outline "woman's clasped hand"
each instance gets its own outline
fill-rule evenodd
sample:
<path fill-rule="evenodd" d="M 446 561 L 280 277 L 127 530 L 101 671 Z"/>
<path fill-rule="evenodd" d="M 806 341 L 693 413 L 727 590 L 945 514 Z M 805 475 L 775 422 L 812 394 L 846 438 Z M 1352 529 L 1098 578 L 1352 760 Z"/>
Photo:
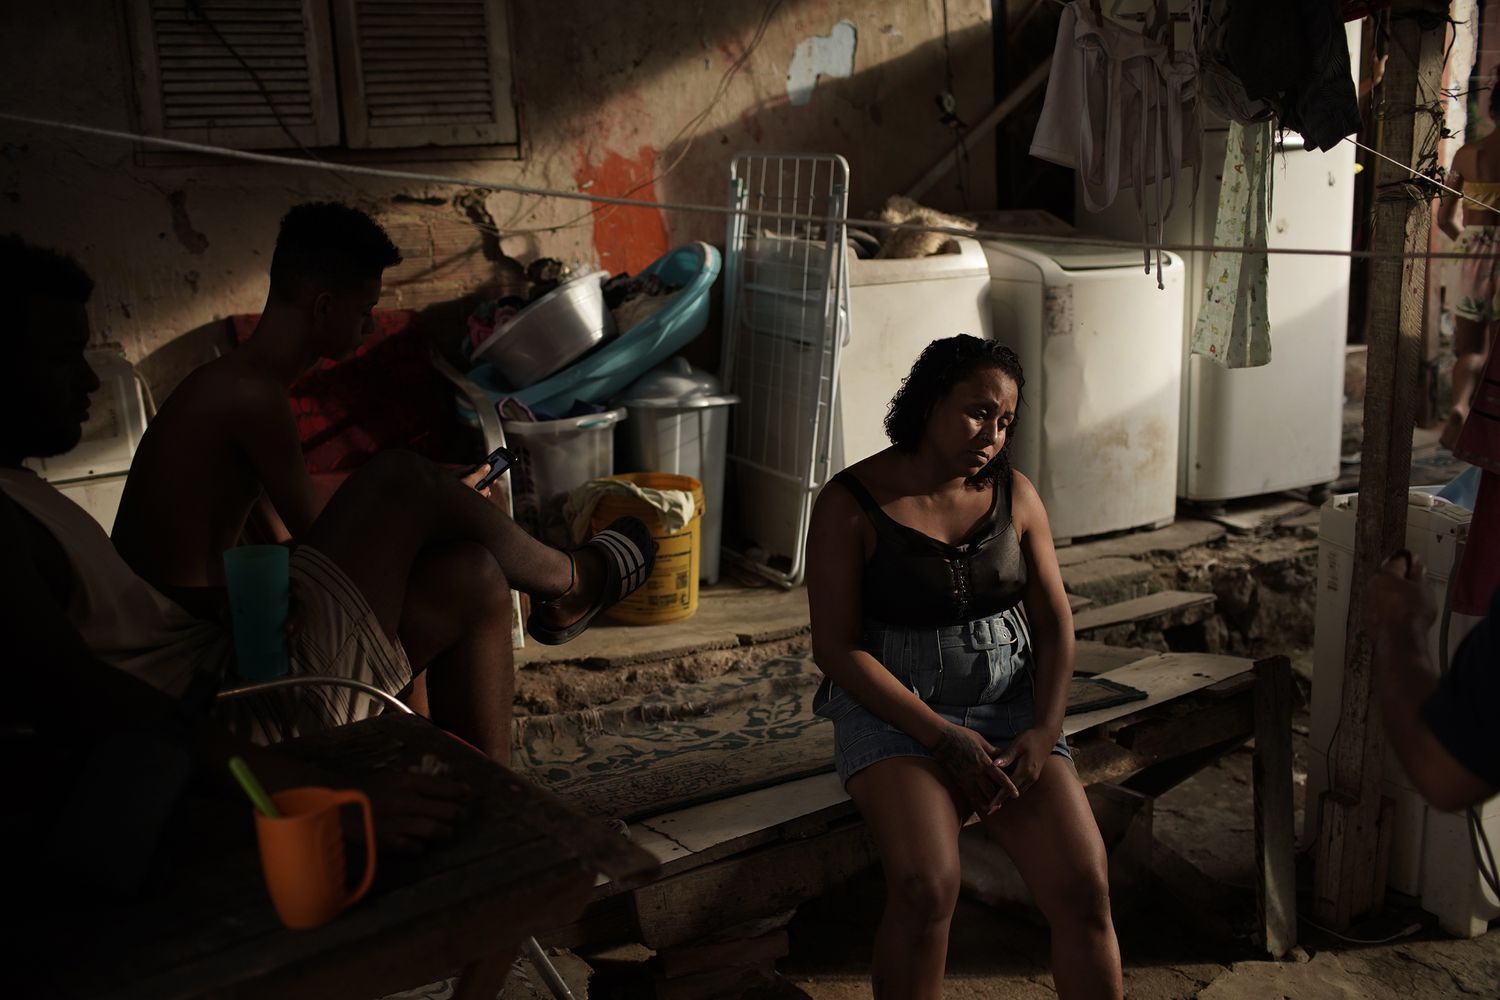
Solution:
<path fill-rule="evenodd" d="M 1001 808 L 1006 800 L 1018 797 L 1020 791 L 1000 763 L 1001 752 L 976 731 L 958 726 L 950 726 L 943 730 L 932 750 L 933 756 L 963 792 L 970 806 L 981 816 L 987 816 Z"/>

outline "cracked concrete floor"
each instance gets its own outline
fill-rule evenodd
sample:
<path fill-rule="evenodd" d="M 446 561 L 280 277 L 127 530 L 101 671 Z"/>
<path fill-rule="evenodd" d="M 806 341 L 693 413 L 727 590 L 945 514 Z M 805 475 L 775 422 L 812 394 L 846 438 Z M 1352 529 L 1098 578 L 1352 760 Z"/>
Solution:
<path fill-rule="evenodd" d="M 1305 961 L 1264 961 L 1248 937 L 1254 913 L 1253 830 L 1248 749 L 1226 757 L 1157 800 L 1154 821 L 1158 842 L 1172 848 L 1221 888 L 1217 916 L 1229 922 L 1228 934 L 1206 930 L 1214 921 L 1154 899 L 1117 916 L 1128 996 L 1141 1000 L 1271 1000 L 1409 1000 L 1432 997 L 1500 997 L 1500 928 L 1472 941 L 1451 940 L 1435 930 L 1430 920 L 1414 935 L 1382 945 L 1348 945 L 1305 925 L 1300 939 L 1310 957 Z M 821 1000 L 862 1000 L 871 996 L 867 978 L 871 945 L 883 900 L 883 883 L 874 871 L 837 892 L 801 907 L 790 928 L 793 953 L 777 964 L 785 981 L 775 997 Z M 999 912 L 966 899 L 960 902 L 952 930 L 945 998 L 1055 998 L 1047 954 L 1047 931 L 1025 911 Z M 1390 934 L 1422 918 L 1415 912 L 1388 915 L 1378 933 Z M 1296 737 L 1299 826 L 1305 762 L 1304 739 Z M 1296 724 L 1305 733 L 1305 714 Z"/>

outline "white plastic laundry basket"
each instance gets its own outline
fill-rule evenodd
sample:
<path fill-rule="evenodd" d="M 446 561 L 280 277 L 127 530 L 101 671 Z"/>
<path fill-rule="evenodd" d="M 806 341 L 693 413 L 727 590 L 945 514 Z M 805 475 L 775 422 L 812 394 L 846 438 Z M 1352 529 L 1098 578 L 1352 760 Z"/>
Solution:
<path fill-rule="evenodd" d="M 614 426 L 627 417 L 623 408 L 595 414 L 549 421 L 505 421 L 502 425 L 507 440 L 518 460 L 511 473 L 516 520 L 534 536 L 558 548 L 573 545 L 562 508 L 569 492 L 587 481 L 609 475 L 614 471 Z"/>

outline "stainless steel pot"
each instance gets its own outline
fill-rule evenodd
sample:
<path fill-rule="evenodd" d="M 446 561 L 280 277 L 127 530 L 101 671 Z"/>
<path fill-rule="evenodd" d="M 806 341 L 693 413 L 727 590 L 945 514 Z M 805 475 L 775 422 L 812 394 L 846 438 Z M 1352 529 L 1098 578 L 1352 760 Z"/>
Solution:
<path fill-rule="evenodd" d="M 609 277 L 608 271 L 600 270 L 571 279 L 524 308 L 504 327 L 481 343 L 473 354 L 472 359 L 489 361 L 503 380 L 516 390 L 526 388 L 562 370 L 614 335 L 617 329 L 604 300 L 601 283 Z"/>

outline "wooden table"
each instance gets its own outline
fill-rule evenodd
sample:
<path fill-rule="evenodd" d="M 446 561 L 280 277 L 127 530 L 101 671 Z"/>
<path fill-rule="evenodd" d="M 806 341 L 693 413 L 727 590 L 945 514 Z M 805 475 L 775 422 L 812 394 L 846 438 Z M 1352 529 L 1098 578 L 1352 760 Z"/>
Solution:
<path fill-rule="evenodd" d="M 215 823 L 193 825 L 199 840 L 182 846 L 152 897 L 120 905 L 80 901 L 44 929 L 58 954 L 49 968 L 53 996 L 168 999 L 192 997 L 371 998 L 445 978 L 464 969 L 459 995 L 494 998 L 519 945 L 528 937 L 568 924 L 583 910 L 599 873 L 618 883 L 636 885 L 655 876 L 659 865 L 648 853 L 602 824 L 576 813 L 560 800 L 478 755 L 418 717 L 387 715 L 284 745 L 288 751 L 331 770 L 353 774 L 382 768 L 405 769 L 432 754 L 475 791 L 469 814 L 451 839 L 414 858 L 380 857 L 375 886 L 364 900 L 323 928 L 288 932 L 275 916 L 262 880 L 249 808 L 236 804 Z"/>

